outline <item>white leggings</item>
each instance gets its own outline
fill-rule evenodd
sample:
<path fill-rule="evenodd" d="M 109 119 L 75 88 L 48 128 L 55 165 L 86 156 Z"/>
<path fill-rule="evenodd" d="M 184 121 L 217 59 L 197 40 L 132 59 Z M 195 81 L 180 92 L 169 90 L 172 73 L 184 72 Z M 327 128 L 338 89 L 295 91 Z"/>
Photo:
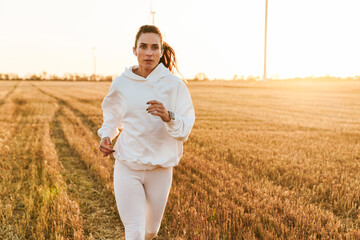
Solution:
<path fill-rule="evenodd" d="M 160 167 L 150 170 L 133 170 L 119 160 L 115 160 L 114 175 L 114 189 L 117 206 L 120 216 L 125 228 L 125 232 L 126 240 L 144 240 L 153 239 L 158 233 L 172 183 L 173 167 L 166 168 Z"/>

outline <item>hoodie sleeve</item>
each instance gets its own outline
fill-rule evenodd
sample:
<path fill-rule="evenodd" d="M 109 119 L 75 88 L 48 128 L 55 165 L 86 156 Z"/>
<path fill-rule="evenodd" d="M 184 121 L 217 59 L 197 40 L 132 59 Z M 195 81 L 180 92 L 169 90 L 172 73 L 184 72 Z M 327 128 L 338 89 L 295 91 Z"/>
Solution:
<path fill-rule="evenodd" d="M 170 122 L 165 122 L 166 129 L 169 135 L 181 141 L 186 141 L 190 134 L 192 128 L 195 121 L 195 114 L 193 105 L 191 97 L 188 89 L 184 83 L 180 82 L 178 89 L 176 102 L 175 109 L 175 120 L 171 120 Z"/>
<path fill-rule="evenodd" d="M 111 84 L 109 92 L 105 97 L 103 100 L 102 104 L 103 116 L 103 122 L 102 126 L 97 132 L 99 137 L 102 139 L 105 137 L 110 137 L 111 141 L 112 140 L 117 136 L 119 132 L 119 128 L 123 128 L 123 123 L 122 125 L 120 114 L 121 104 L 120 100 L 121 100 L 119 93 L 116 88 L 116 79 L 114 79 L 114 80 Z"/>

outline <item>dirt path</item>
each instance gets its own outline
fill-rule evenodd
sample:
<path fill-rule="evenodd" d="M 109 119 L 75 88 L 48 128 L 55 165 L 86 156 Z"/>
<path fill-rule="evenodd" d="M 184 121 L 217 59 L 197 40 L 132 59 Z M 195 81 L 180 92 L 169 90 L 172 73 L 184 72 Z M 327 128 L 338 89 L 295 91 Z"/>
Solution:
<path fill-rule="evenodd" d="M 18 86 L 19 84 L 19 82 L 17 82 L 6 94 L 3 98 L 4 99 L 0 99 L 0 106 L 3 105 L 8 98 L 15 90 Z"/>
<path fill-rule="evenodd" d="M 61 117 L 62 113 L 60 108 L 52 122 L 52 138 L 55 143 L 58 154 L 64 168 L 63 174 L 68 185 L 67 187 L 69 196 L 74 200 L 78 202 L 82 216 L 86 220 L 84 228 L 86 237 L 97 239 L 124 239 L 124 231 L 116 206 L 114 196 L 104 188 L 100 182 L 94 177 L 86 167 L 79 154 L 68 143 L 61 128 L 59 117 Z"/>

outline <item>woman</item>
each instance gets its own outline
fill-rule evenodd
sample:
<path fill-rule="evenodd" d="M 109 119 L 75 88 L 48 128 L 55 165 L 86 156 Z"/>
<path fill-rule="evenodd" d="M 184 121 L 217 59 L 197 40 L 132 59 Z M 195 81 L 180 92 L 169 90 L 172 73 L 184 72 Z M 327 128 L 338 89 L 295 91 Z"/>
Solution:
<path fill-rule="evenodd" d="M 101 137 L 100 150 L 105 157 L 113 153 L 116 160 L 114 170 L 114 187 L 116 202 L 120 216 L 125 228 L 126 239 L 153 239 L 158 233 L 172 182 L 173 167 L 178 165 L 183 153 L 183 142 L 187 140 L 195 120 L 194 110 L 190 94 L 184 82 L 171 73 L 177 69 L 175 54 L 173 50 L 167 43 L 163 42 L 162 36 L 158 28 L 152 25 L 143 25 L 139 30 L 136 36 L 133 52 L 138 61 L 138 66 L 134 66 L 127 69 L 112 82 L 108 95 L 104 99 L 102 105 L 104 121 L 97 134 Z M 114 149 L 110 148 L 111 142 L 119 132 L 119 128 L 123 129 L 115 144 Z"/>

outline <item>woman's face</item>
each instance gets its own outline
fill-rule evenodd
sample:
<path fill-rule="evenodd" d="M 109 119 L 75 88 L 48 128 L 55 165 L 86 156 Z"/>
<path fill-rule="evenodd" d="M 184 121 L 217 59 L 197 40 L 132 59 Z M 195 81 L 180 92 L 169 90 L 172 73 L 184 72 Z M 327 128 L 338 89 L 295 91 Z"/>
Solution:
<path fill-rule="evenodd" d="M 160 37 L 158 34 L 154 33 L 142 33 L 139 38 L 137 44 L 136 49 L 134 48 L 133 50 L 137 57 L 138 63 L 140 68 L 149 71 L 154 69 L 158 64 L 161 57 L 162 50 L 161 49 Z"/>

